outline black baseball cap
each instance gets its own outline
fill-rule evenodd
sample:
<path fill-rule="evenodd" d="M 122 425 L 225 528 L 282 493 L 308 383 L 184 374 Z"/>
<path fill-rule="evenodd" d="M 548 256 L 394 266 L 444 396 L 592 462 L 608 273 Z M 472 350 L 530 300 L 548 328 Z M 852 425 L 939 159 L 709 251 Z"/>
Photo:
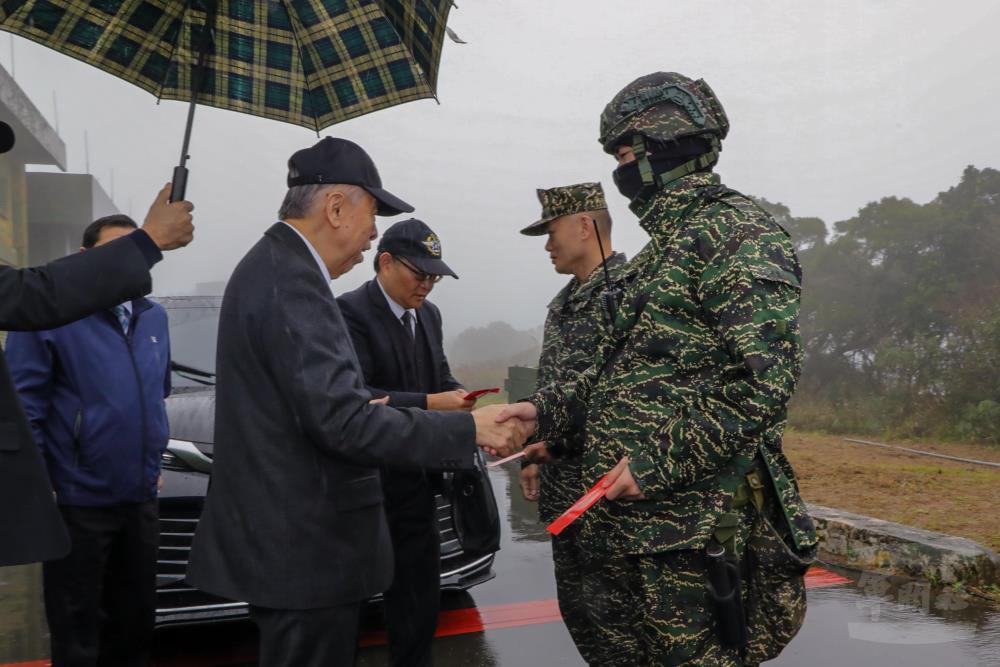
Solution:
<path fill-rule="evenodd" d="M 382 188 L 382 182 L 374 163 L 365 150 L 353 142 L 341 138 L 325 137 L 313 146 L 295 152 L 288 160 L 289 172 L 287 180 L 288 187 L 315 184 L 341 184 L 361 187 L 377 200 L 377 215 L 391 216 L 414 211 L 412 206 Z"/>
<path fill-rule="evenodd" d="M 431 275 L 448 275 L 457 279 L 458 277 L 442 259 L 442 252 L 439 238 L 425 223 L 414 218 L 395 223 L 383 233 L 377 249 L 377 253 L 387 252 L 394 256 L 405 258 L 419 270 Z"/>

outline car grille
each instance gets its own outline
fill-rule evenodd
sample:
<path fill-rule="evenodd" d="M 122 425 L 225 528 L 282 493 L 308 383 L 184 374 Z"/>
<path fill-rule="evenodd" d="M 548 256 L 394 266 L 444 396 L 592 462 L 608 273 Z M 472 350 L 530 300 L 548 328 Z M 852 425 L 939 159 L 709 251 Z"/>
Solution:
<path fill-rule="evenodd" d="M 189 500 L 172 499 L 160 505 L 160 543 L 157 562 L 157 614 L 159 623 L 195 622 L 206 618 L 235 617 L 246 615 L 246 604 L 228 601 L 202 592 L 185 583 L 184 578 L 195 531 L 203 503 L 201 498 Z M 476 563 L 477 559 L 464 554 L 455 534 L 451 505 L 443 496 L 436 496 L 438 528 L 441 545 L 441 567 L 442 579 L 449 577 Z M 442 581 L 444 590 L 449 587 Z"/>
<path fill-rule="evenodd" d="M 160 541 L 157 560 L 157 610 L 166 610 L 199 606 L 220 603 L 220 599 L 201 592 L 186 584 L 184 580 L 193 539 L 203 503 L 201 499 L 187 501 L 172 500 L 160 504 Z"/>

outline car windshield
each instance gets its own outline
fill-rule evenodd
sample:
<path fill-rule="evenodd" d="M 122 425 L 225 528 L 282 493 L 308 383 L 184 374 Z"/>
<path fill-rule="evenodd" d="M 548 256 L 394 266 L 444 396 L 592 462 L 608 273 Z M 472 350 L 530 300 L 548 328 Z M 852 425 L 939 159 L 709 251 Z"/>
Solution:
<path fill-rule="evenodd" d="M 155 299 L 168 311 L 172 367 L 171 383 L 175 390 L 196 388 L 214 384 L 216 357 L 216 341 L 221 297 L 163 297 Z"/>

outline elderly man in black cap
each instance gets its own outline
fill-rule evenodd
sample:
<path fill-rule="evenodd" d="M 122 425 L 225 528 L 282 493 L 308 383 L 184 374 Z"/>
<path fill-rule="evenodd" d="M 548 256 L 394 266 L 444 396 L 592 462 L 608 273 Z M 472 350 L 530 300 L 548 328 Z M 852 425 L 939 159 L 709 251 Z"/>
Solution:
<path fill-rule="evenodd" d="M 534 427 L 534 423 L 497 424 L 497 406 L 470 413 L 430 411 L 379 404 L 368 387 L 330 281 L 350 270 L 377 236 L 374 215 L 394 215 L 413 208 L 384 189 L 373 161 L 361 147 L 342 139 L 327 138 L 289 158 L 288 192 L 280 210 L 281 221 L 273 225 L 237 266 L 226 289 L 220 315 L 213 479 L 190 555 L 188 581 L 209 593 L 248 602 L 261 636 L 259 660 L 264 667 L 350 665 L 354 660 L 361 603 L 390 586 L 393 571 L 392 552 L 378 467 L 388 462 L 401 467 L 455 470 L 473 467 L 476 444 L 508 452 L 517 451 Z"/>
<path fill-rule="evenodd" d="M 438 308 L 426 298 L 437 283 L 446 275 L 458 278 L 443 260 L 440 239 L 425 223 L 414 218 L 394 224 L 382 235 L 374 261 L 376 278 L 337 298 L 348 326 L 368 385 L 374 396 L 388 396 L 390 406 L 452 411 L 471 411 L 475 401 L 465 400 L 461 385 L 452 375 L 442 347 L 442 319 Z M 385 503 L 396 566 L 392 584 L 385 594 L 385 616 L 389 639 L 390 663 L 396 667 L 429 667 L 440 599 L 440 549 L 434 493 L 440 476 L 432 471 L 401 468 L 389 465 L 381 469 Z"/>

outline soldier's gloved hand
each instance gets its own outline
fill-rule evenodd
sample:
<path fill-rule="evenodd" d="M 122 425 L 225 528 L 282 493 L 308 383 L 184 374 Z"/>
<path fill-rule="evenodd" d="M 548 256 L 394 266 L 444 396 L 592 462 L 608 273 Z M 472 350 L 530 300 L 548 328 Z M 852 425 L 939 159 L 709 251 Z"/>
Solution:
<path fill-rule="evenodd" d="M 524 498 L 530 502 L 537 502 L 539 498 L 540 488 L 540 475 L 538 465 L 531 464 L 523 468 L 520 473 L 519 482 Z"/>
<path fill-rule="evenodd" d="M 525 458 L 533 464 L 547 464 L 552 462 L 553 458 L 548 449 L 545 442 L 538 442 L 526 446 L 524 449 Z"/>
<path fill-rule="evenodd" d="M 634 479 L 629 468 L 629 457 L 623 457 L 619 462 L 608 474 L 603 486 L 607 489 L 606 498 L 610 500 L 622 499 L 632 501 L 645 499 L 645 496 Z"/>

